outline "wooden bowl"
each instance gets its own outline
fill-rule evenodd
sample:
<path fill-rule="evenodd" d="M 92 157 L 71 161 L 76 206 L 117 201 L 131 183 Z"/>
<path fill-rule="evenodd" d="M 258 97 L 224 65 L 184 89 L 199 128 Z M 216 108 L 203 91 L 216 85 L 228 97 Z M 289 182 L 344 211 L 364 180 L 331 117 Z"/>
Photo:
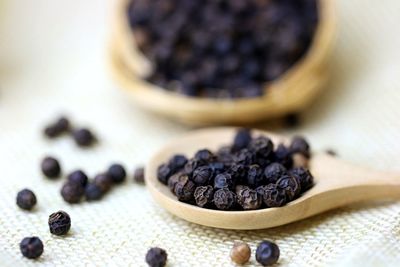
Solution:
<path fill-rule="evenodd" d="M 266 84 L 264 95 L 256 98 L 238 99 L 219 99 L 195 97 L 190 97 L 165 90 L 142 79 L 151 69 L 151 64 L 137 48 L 127 18 L 126 11 L 129 0 L 120 0 L 116 12 L 113 36 L 110 48 L 110 63 L 113 75 L 123 89 L 129 93 L 137 104 L 151 111 L 186 123 L 204 125 L 231 124 L 245 124 L 252 123 L 269 118 L 277 117 L 305 109 L 321 90 L 328 77 L 328 61 L 334 41 L 336 24 L 335 5 L 334 0 L 319 0 L 319 7 L 320 19 L 311 46 L 306 54 L 290 69 L 274 82 Z"/>

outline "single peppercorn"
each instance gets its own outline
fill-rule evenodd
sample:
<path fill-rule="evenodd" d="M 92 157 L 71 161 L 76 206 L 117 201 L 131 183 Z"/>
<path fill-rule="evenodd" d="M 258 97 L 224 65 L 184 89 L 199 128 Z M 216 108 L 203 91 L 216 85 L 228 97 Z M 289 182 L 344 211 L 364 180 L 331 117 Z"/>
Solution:
<path fill-rule="evenodd" d="M 121 183 L 125 180 L 126 176 L 126 172 L 124 167 L 120 164 L 114 164 L 109 167 L 107 172 L 108 174 L 111 178 L 114 183 Z"/>
<path fill-rule="evenodd" d="M 287 171 L 287 170 L 282 164 L 278 163 L 272 163 L 266 167 L 264 171 L 264 175 L 267 181 L 267 183 L 274 183 L 281 177 L 288 172 Z"/>
<path fill-rule="evenodd" d="M 256 191 L 261 195 L 262 195 L 264 204 L 268 207 L 278 207 L 282 206 L 286 204 L 288 200 L 287 199 L 285 191 L 279 188 L 274 184 L 268 184 L 267 186 L 263 186 L 259 187 Z"/>
<path fill-rule="evenodd" d="M 248 262 L 250 258 L 251 254 L 251 250 L 249 245 L 243 242 L 235 242 L 231 250 L 230 255 L 232 261 L 237 264 L 242 265 Z"/>
<path fill-rule="evenodd" d="M 234 206 L 236 203 L 236 196 L 233 192 L 226 188 L 222 188 L 222 189 L 217 190 L 214 194 L 213 200 L 214 204 L 218 209 L 223 210 L 229 210 L 234 207 Z"/>
<path fill-rule="evenodd" d="M 179 201 L 186 202 L 187 202 L 191 201 L 194 197 L 194 192 L 196 188 L 196 184 L 192 182 L 187 175 L 181 175 L 178 182 L 176 183 L 174 188 L 174 192 L 177 197 Z"/>
<path fill-rule="evenodd" d="M 256 165 L 251 165 L 248 167 L 247 178 L 247 185 L 252 188 L 255 188 L 261 185 L 265 182 L 264 179 L 264 175 L 263 171 L 260 166 L 255 164 Z"/>
<path fill-rule="evenodd" d="M 69 231 L 71 227 L 71 219 L 69 215 L 65 212 L 63 211 L 60 211 L 53 213 L 49 216 L 48 223 L 51 234 L 53 234 L 59 236 L 66 235 Z"/>
<path fill-rule="evenodd" d="M 290 173 L 293 177 L 297 179 L 297 180 L 300 184 L 301 188 L 302 193 L 303 192 L 307 190 L 313 186 L 314 182 L 314 178 L 311 174 L 306 168 L 300 167 L 299 168 L 295 168 L 290 171 Z"/>
<path fill-rule="evenodd" d="M 61 189 L 61 195 L 63 199 L 67 202 L 71 204 L 79 203 L 84 194 L 84 187 L 83 187 L 79 184 L 68 182 L 64 184 Z"/>
<path fill-rule="evenodd" d="M 295 136 L 292 140 L 292 141 L 289 148 L 292 154 L 293 153 L 300 153 L 307 157 L 310 157 L 310 147 L 307 141 L 303 137 L 299 136 Z"/>
<path fill-rule="evenodd" d="M 134 173 L 133 178 L 136 183 L 141 183 L 141 184 L 145 183 L 145 171 L 144 167 L 137 167 L 134 171 Z"/>
<path fill-rule="evenodd" d="M 163 249 L 156 247 L 154 247 L 149 249 L 146 255 L 145 260 L 150 267 L 163 267 L 166 265 L 167 259 L 167 252 Z"/>
<path fill-rule="evenodd" d="M 16 203 L 20 208 L 26 210 L 30 210 L 36 205 L 37 201 L 35 194 L 30 190 L 28 189 L 24 189 L 17 193 Z"/>
<path fill-rule="evenodd" d="M 49 138 L 54 138 L 59 136 L 64 133 L 68 132 L 70 129 L 70 124 L 69 120 L 65 117 L 60 117 L 56 122 L 49 125 L 45 127 L 44 132 L 45 135 Z"/>
<path fill-rule="evenodd" d="M 212 162 L 215 158 L 214 154 L 210 151 L 207 149 L 202 149 L 198 151 L 197 151 L 195 155 L 194 154 L 194 159 L 199 160 L 197 161 L 208 163 Z"/>
<path fill-rule="evenodd" d="M 86 187 L 85 188 L 85 197 L 87 201 L 93 201 L 101 199 L 103 195 L 103 191 L 102 190 L 97 184 L 93 183 L 88 183 Z"/>
<path fill-rule="evenodd" d="M 266 266 L 270 266 L 274 264 L 279 261 L 280 252 L 279 248 L 275 243 L 268 241 L 262 241 L 258 246 L 256 250 L 256 259 L 261 265 Z"/>
<path fill-rule="evenodd" d="M 51 179 L 53 179 L 59 177 L 61 172 L 61 168 L 59 163 L 58 160 L 53 157 L 48 156 L 43 159 L 41 163 L 41 169 L 43 174 L 47 177 Z"/>
<path fill-rule="evenodd" d="M 276 183 L 277 188 L 278 188 L 285 191 L 286 196 L 289 201 L 294 199 L 300 194 L 301 190 L 301 186 L 298 180 L 292 176 L 290 175 L 285 175 L 281 177 Z"/>
<path fill-rule="evenodd" d="M 47 125 L 43 131 L 44 135 L 49 138 L 54 138 L 59 136 L 60 134 L 60 133 L 55 125 L 49 125 L 48 127 Z"/>
<path fill-rule="evenodd" d="M 157 172 L 157 177 L 160 182 L 164 184 L 167 184 L 168 182 L 168 180 L 172 174 L 172 172 L 170 168 L 167 164 L 163 164 L 159 166 Z"/>
<path fill-rule="evenodd" d="M 273 154 L 274 161 L 281 164 L 285 167 L 289 169 L 292 168 L 293 163 L 292 154 L 289 148 L 282 144 L 279 144 Z"/>
<path fill-rule="evenodd" d="M 189 175 L 192 176 L 193 172 L 199 167 L 203 165 L 202 164 L 199 160 L 192 158 L 185 164 L 184 168 L 184 172 Z"/>
<path fill-rule="evenodd" d="M 82 147 L 88 147 L 92 145 L 96 142 L 96 138 L 92 132 L 88 129 L 84 128 L 80 128 L 73 131 L 73 137 L 77 145 L 81 146 Z"/>
<path fill-rule="evenodd" d="M 209 183 L 213 177 L 213 170 L 208 166 L 200 166 L 193 172 L 192 179 L 197 185 L 205 185 Z"/>
<path fill-rule="evenodd" d="M 179 182 L 181 177 L 183 176 L 187 176 L 188 175 L 182 172 L 177 172 L 168 179 L 168 184 L 167 184 L 172 193 L 176 194 L 175 193 L 175 187 L 178 182 Z M 185 179 L 187 178 L 183 178 L 181 179 Z"/>
<path fill-rule="evenodd" d="M 171 170 L 174 172 L 181 170 L 185 165 L 188 161 L 186 157 L 184 155 L 178 154 L 173 156 L 172 156 L 169 161 L 168 164 Z"/>
<path fill-rule="evenodd" d="M 62 133 L 68 132 L 69 131 L 71 126 L 70 123 L 69 119 L 66 117 L 62 116 L 56 121 L 55 125 L 58 130 Z"/>
<path fill-rule="evenodd" d="M 246 165 L 250 165 L 254 163 L 256 155 L 255 154 L 255 153 L 245 148 L 239 151 L 238 152 L 234 157 L 234 162 L 237 164 Z"/>
<path fill-rule="evenodd" d="M 67 178 L 69 183 L 71 183 L 79 185 L 83 187 L 85 187 L 86 186 L 88 182 L 88 178 L 86 174 L 83 171 L 79 170 L 75 170 L 69 174 Z"/>
<path fill-rule="evenodd" d="M 232 147 L 233 150 L 237 151 L 247 147 L 252 139 L 251 134 L 249 129 L 239 129 L 235 135 Z"/>
<path fill-rule="evenodd" d="M 30 259 L 35 259 L 41 256 L 44 250 L 44 247 L 42 241 L 37 237 L 25 237 L 20 243 L 20 250 L 23 256 Z"/>
<path fill-rule="evenodd" d="M 244 210 L 254 210 L 260 208 L 261 205 L 263 200 L 261 195 L 258 194 L 256 190 L 251 189 L 245 186 L 236 190 L 237 198 L 237 202 L 241 205 Z"/>
<path fill-rule="evenodd" d="M 273 145 L 272 141 L 268 138 L 264 136 L 259 136 L 259 137 L 252 139 L 249 144 L 249 149 L 255 153 L 259 156 L 265 158 L 269 157 L 271 153 L 273 150 Z"/>
<path fill-rule="evenodd" d="M 214 191 L 212 186 L 208 185 L 209 186 L 199 186 L 195 189 L 194 194 L 195 201 L 197 206 L 201 207 L 205 207 L 210 205 L 212 202 L 214 194 Z"/>
<path fill-rule="evenodd" d="M 337 156 L 337 152 L 332 149 L 328 149 L 325 151 L 327 153 L 325 154 L 329 154 L 328 155 L 336 157 Z"/>
<path fill-rule="evenodd" d="M 214 188 L 216 189 L 220 189 L 225 188 L 232 189 L 234 186 L 234 182 L 232 176 L 228 173 L 220 173 L 222 174 L 218 174 L 214 179 Z"/>
<path fill-rule="evenodd" d="M 108 192 L 111 188 L 113 184 L 113 180 L 112 179 L 108 173 L 101 173 L 97 175 L 96 175 L 94 179 L 94 184 L 96 184 L 102 191 L 104 193 Z"/>

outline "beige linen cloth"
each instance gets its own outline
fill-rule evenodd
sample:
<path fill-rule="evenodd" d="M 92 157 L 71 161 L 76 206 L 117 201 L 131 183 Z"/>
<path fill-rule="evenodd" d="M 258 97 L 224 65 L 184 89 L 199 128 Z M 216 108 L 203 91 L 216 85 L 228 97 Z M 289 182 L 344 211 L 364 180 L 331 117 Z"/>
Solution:
<path fill-rule="evenodd" d="M 248 241 L 254 251 L 257 243 L 265 238 L 276 241 L 281 249 L 280 266 L 400 266 L 400 202 L 373 203 L 347 207 L 282 227 L 255 231 L 240 231 L 213 229 L 186 222 L 169 214 L 154 203 L 145 187 L 133 184 L 130 175 L 127 183 L 114 189 L 102 202 L 68 206 L 60 197 L 59 191 L 62 181 L 48 181 L 39 173 L 39 161 L 45 155 L 50 154 L 60 158 L 64 173 L 81 167 L 92 176 L 105 169 L 111 161 L 120 161 L 129 167 L 130 174 L 136 165 L 143 163 L 168 140 L 188 131 L 187 127 L 147 113 L 135 107 L 110 78 L 106 61 L 106 44 L 113 1 L 96 1 L 10 0 L 0 4 L 0 242 L 0 266 L 145 266 L 144 255 L 150 246 L 161 246 L 169 252 L 168 266 L 233 266 L 228 255 L 234 240 Z M 332 60 L 332 78 L 324 93 L 304 114 L 304 123 L 295 131 L 276 129 L 285 134 L 302 133 L 312 140 L 314 150 L 334 148 L 344 160 L 383 170 L 400 171 L 400 51 L 400 0 L 339 0 L 338 5 L 339 28 L 337 45 Z M 70 138 L 48 141 L 41 136 L 43 124 L 63 112 L 70 115 L 76 125 L 91 126 L 99 136 L 101 142 L 96 148 L 85 150 L 78 149 Z M 48 214 L 58 210 L 66 210 L 72 216 L 72 229 L 69 235 L 61 238 L 50 235 L 47 224 Z M 25 260 L 19 252 L 19 243 L 22 237 L 37 235 L 44 241 L 45 252 L 38 261 Z M 15 204 L 16 192 L 25 187 L 33 189 L 38 196 L 38 206 L 34 212 L 20 211 Z M 248 266 L 257 265 L 253 254 Z M 269 122 L 258 126 L 268 128 Z"/>

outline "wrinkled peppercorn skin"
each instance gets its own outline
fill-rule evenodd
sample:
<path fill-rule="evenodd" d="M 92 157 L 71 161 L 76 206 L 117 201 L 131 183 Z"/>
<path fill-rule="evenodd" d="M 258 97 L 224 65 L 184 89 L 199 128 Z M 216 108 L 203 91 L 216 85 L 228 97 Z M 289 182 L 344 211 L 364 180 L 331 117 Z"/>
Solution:
<path fill-rule="evenodd" d="M 236 203 L 236 196 L 233 192 L 226 188 L 222 188 L 222 189 L 217 190 L 214 194 L 213 200 L 214 204 L 218 209 L 223 210 L 229 210 L 234 207 L 234 206 Z"/>
<path fill-rule="evenodd" d="M 276 183 L 277 188 L 283 190 L 285 193 L 289 201 L 294 199 L 300 194 L 301 190 L 301 186 L 298 180 L 292 176 L 290 175 L 285 175 L 281 177 Z"/>
<path fill-rule="evenodd" d="M 208 166 L 200 166 L 193 172 L 192 179 L 197 185 L 205 185 L 209 184 L 213 177 L 213 170 Z"/>
<path fill-rule="evenodd" d="M 63 211 L 59 211 L 50 215 L 48 221 L 50 232 L 55 235 L 59 236 L 66 235 L 69 231 L 71 227 L 71 219 L 69 215 L 65 212 Z"/>
<path fill-rule="evenodd" d="M 178 200 L 184 202 L 188 202 L 192 200 L 194 196 L 193 195 L 196 188 L 196 184 L 191 181 L 187 175 L 184 175 L 180 176 L 179 181 L 175 184 L 174 191 L 175 195 L 177 196 Z"/>
<path fill-rule="evenodd" d="M 264 171 L 264 175 L 266 179 L 267 183 L 276 183 L 280 177 L 281 177 L 287 173 L 287 169 L 281 164 L 277 163 L 272 163 L 266 167 Z"/>
<path fill-rule="evenodd" d="M 310 172 L 306 168 L 300 167 L 299 168 L 295 168 L 290 171 L 290 173 L 293 177 L 297 179 L 297 180 L 300 184 L 301 188 L 302 193 L 303 192 L 311 188 L 314 184 L 314 178 Z"/>
<path fill-rule="evenodd" d="M 237 200 L 238 202 L 244 210 L 254 210 L 260 208 L 260 207 L 262 203 L 262 196 L 259 195 L 256 190 L 251 189 L 247 187 L 244 187 L 244 188 L 237 190 Z"/>
<path fill-rule="evenodd" d="M 209 186 L 200 186 L 195 189 L 194 195 L 195 201 L 197 206 L 202 207 L 210 206 L 212 202 L 214 194 L 214 190 L 212 186 L 208 185 Z"/>
<path fill-rule="evenodd" d="M 262 195 L 263 199 L 263 201 L 266 207 L 280 207 L 286 204 L 288 201 L 285 191 L 279 188 L 274 184 L 270 184 L 268 185 L 257 188 L 257 192 Z"/>

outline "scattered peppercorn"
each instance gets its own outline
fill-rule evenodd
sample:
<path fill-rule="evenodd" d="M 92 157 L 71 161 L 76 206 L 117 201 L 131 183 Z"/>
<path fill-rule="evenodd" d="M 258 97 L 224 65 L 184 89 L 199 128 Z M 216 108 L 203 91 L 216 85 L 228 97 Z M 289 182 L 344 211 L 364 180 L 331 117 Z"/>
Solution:
<path fill-rule="evenodd" d="M 242 265 L 248 262 L 250 258 L 251 254 L 251 250 L 249 245 L 243 242 L 235 242 L 234 245 L 231 250 L 230 255 L 232 261 L 237 264 Z"/>
<path fill-rule="evenodd" d="M 43 159 L 41 163 L 41 169 L 43 174 L 47 177 L 51 179 L 53 179 L 59 177 L 61 172 L 61 168 L 59 163 L 58 160 L 53 157 L 48 156 Z"/>
<path fill-rule="evenodd" d="M 48 223 L 49 227 L 51 233 L 58 236 L 66 235 L 69 231 L 71 227 L 71 221 L 70 217 L 66 212 L 62 211 L 57 211 L 59 212 L 52 213 L 49 217 Z"/>
<path fill-rule="evenodd" d="M 108 173 L 101 173 L 97 175 L 96 175 L 94 179 L 94 184 L 96 184 L 102 191 L 104 193 L 108 192 L 111 188 L 113 184 L 113 180 L 112 179 Z"/>
<path fill-rule="evenodd" d="M 166 265 L 167 259 L 167 254 L 165 250 L 157 247 L 152 247 L 154 248 L 150 248 L 147 253 L 145 259 L 147 263 L 150 267 L 163 267 Z"/>
<path fill-rule="evenodd" d="M 44 134 L 49 138 L 54 138 L 59 136 L 62 134 L 67 133 L 70 129 L 70 123 L 67 117 L 60 117 L 56 122 L 49 124 L 51 125 L 46 126 L 44 130 Z"/>
<path fill-rule="evenodd" d="M 114 164 L 110 166 L 107 172 L 111 178 L 114 183 L 121 183 L 125 180 L 126 176 L 126 172 L 124 168 L 121 164 Z"/>
<path fill-rule="evenodd" d="M 193 158 L 188 159 L 182 155 L 176 155 L 158 167 L 157 176 L 160 182 L 166 184 L 178 200 L 206 208 L 225 210 L 253 210 L 261 208 L 280 207 L 300 196 L 304 192 L 313 186 L 314 180 L 310 172 L 306 169 L 308 158 L 305 154 L 309 154 L 310 150 L 308 145 L 302 137 L 295 137 L 290 148 L 280 143 L 275 150 L 274 145 L 270 139 L 264 136 L 252 137 L 250 130 L 246 129 L 240 129 L 235 136 L 231 145 L 221 147 L 215 154 L 207 149 L 202 149 L 196 152 Z"/>
<path fill-rule="evenodd" d="M 256 250 L 256 259 L 261 265 L 266 266 L 270 266 L 274 264 L 279 261 L 280 252 L 279 248 L 275 243 L 268 241 L 262 241 L 258 246 Z"/>
<path fill-rule="evenodd" d="M 30 210 L 36 205 L 37 201 L 35 194 L 30 190 L 28 189 L 24 189 L 17 193 L 16 203 L 20 208 L 26 210 Z"/>
<path fill-rule="evenodd" d="M 62 186 L 61 193 L 61 195 L 65 201 L 71 204 L 79 203 L 84 194 L 84 187 L 80 184 L 68 182 Z"/>
<path fill-rule="evenodd" d="M 102 190 L 97 184 L 93 183 L 88 183 L 86 187 L 85 188 L 85 196 L 87 201 L 93 201 L 101 199 L 103 195 L 103 191 Z"/>
<path fill-rule="evenodd" d="M 77 129 L 73 131 L 73 137 L 76 143 L 77 144 L 82 147 L 88 147 L 94 144 L 96 141 L 97 140 L 93 133 L 88 129 L 84 128 L 80 128 L 82 129 Z"/>
<path fill-rule="evenodd" d="M 333 156 L 337 156 L 337 152 L 331 149 L 327 149 L 325 152 L 329 155 Z"/>
<path fill-rule="evenodd" d="M 83 187 L 85 187 L 86 186 L 88 182 L 88 178 L 86 174 L 82 171 L 80 170 L 76 170 L 74 171 L 68 175 L 67 180 L 68 178 L 68 182 L 75 184 L 77 184 Z"/>
<path fill-rule="evenodd" d="M 41 256 L 43 252 L 44 249 L 42 241 L 37 237 L 25 237 L 20 243 L 20 250 L 23 256 L 30 259 L 35 259 Z"/>
<path fill-rule="evenodd" d="M 145 181 L 145 171 L 144 167 L 139 167 L 135 169 L 134 172 L 133 178 L 135 182 L 140 183 L 144 183 Z"/>

